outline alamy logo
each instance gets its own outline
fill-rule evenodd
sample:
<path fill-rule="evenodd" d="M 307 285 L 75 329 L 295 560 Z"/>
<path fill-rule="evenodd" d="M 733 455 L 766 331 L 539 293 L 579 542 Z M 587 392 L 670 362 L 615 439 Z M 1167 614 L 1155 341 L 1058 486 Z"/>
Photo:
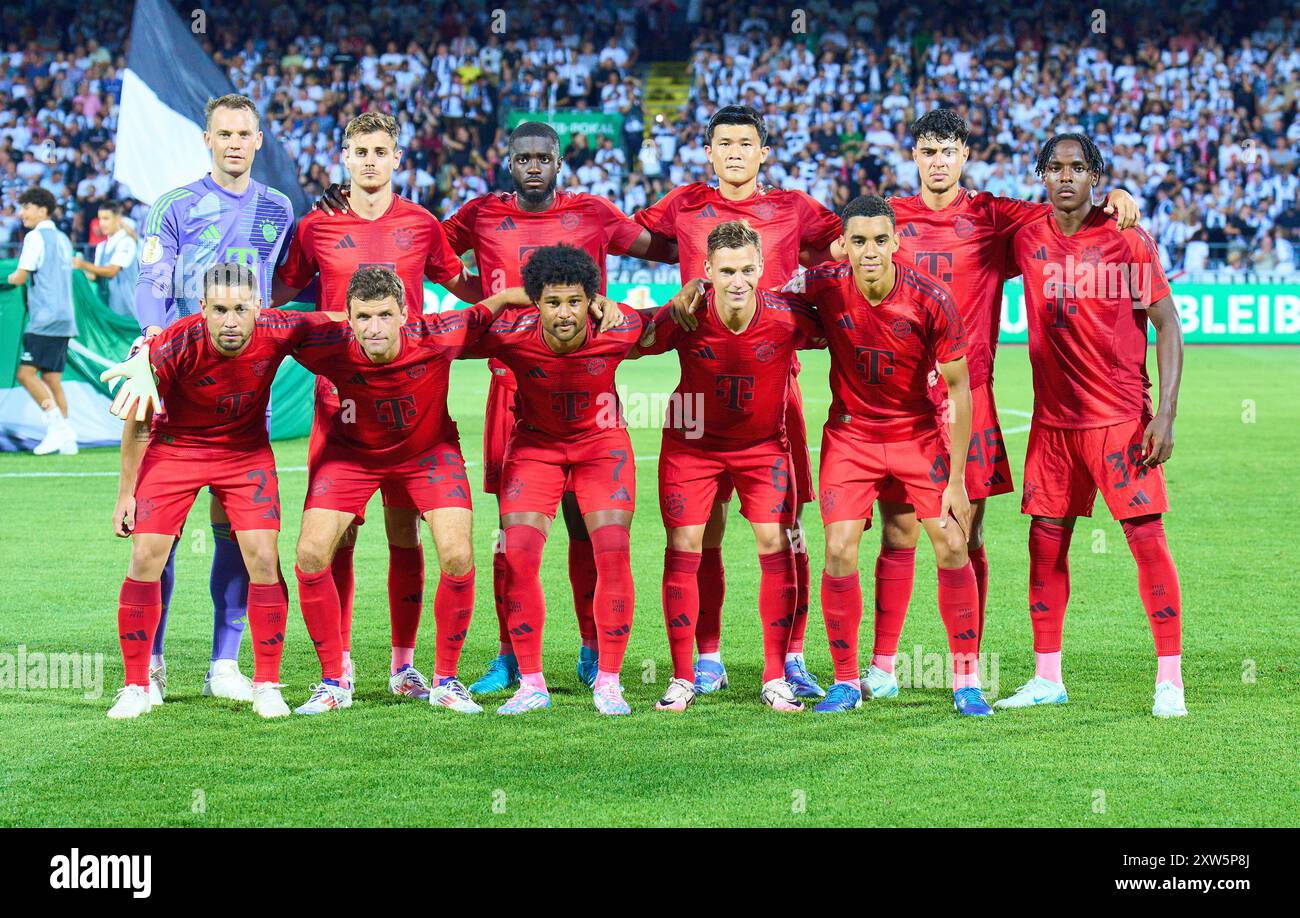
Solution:
<path fill-rule="evenodd" d="M 131 889 L 134 899 L 148 898 L 151 894 L 151 855 L 105 855 L 81 854 L 79 848 L 72 848 L 69 855 L 57 855 L 51 859 L 50 887 L 54 889 Z"/>

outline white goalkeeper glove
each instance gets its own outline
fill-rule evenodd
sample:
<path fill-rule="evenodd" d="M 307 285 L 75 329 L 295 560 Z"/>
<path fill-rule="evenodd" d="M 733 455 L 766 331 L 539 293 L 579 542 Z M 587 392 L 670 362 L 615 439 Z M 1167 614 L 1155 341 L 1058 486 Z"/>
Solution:
<path fill-rule="evenodd" d="M 100 376 L 100 381 L 108 383 L 111 393 L 114 387 L 113 380 L 121 380 L 110 409 L 111 414 L 126 421 L 134 410 L 135 419 L 143 423 L 151 406 L 154 412 L 161 412 L 161 403 L 149 358 L 150 353 L 149 342 L 143 338 L 137 338 L 127 359 L 105 370 Z"/>

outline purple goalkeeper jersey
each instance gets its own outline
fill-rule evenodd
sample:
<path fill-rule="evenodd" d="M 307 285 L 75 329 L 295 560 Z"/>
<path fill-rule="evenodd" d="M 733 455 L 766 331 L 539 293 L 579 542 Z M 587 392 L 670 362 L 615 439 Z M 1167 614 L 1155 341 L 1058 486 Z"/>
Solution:
<path fill-rule="evenodd" d="M 135 315 L 142 330 L 151 325 L 165 327 L 173 321 L 199 312 L 204 273 L 215 264 L 238 261 L 252 268 L 258 277 L 263 305 L 271 302 L 273 275 L 295 222 L 291 202 L 285 194 L 253 179 L 243 194 L 235 195 L 216 184 L 210 175 L 164 194 L 153 203 L 145 224 L 139 256 L 140 269 L 134 296 Z"/>

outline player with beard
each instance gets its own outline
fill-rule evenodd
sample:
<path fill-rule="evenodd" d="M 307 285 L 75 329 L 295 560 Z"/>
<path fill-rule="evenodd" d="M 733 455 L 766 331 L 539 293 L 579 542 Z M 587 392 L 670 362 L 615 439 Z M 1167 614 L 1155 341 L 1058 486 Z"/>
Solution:
<path fill-rule="evenodd" d="M 599 292 L 604 293 L 606 255 L 620 254 L 667 263 L 676 262 L 676 246 L 630 220 L 604 197 L 557 190 L 557 179 L 563 163 L 558 136 L 551 126 L 538 122 L 522 122 L 511 134 L 506 151 L 515 192 L 490 194 L 469 201 L 443 224 L 451 248 L 459 254 L 473 250 L 485 295 L 522 284 L 522 269 L 532 253 L 542 246 L 564 241 L 590 254 L 600 274 Z M 577 673 L 586 686 L 593 686 L 598 670 L 597 634 L 592 609 L 597 573 L 592 546 L 573 492 L 567 489 L 561 503 L 569 540 L 568 567 L 581 638 Z M 506 363 L 493 358 L 484 427 L 484 490 L 500 499 L 500 478 L 506 442 L 515 422 L 516 380 Z M 493 579 L 499 630 L 499 652 L 470 690 L 480 694 L 501 691 L 518 684 L 519 673 L 502 603 L 505 565 L 498 544 L 494 552 Z"/>

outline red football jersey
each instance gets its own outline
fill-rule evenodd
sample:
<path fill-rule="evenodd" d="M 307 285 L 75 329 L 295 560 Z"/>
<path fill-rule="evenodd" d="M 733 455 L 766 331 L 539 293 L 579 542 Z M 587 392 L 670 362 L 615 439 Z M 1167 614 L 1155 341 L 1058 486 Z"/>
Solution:
<path fill-rule="evenodd" d="M 277 268 L 277 277 L 292 288 L 301 289 L 320 273 L 319 309 L 346 312 L 346 292 L 352 276 L 359 268 L 380 265 L 394 270 L 402 280 L 410 317 L 423 313 L 423 278 L 441 284 L 458 276 L 463 266 L 449 245 L 441 222 L 426 209 L 396 194 L 386 213 L 371 222 L 350 211 L 331 215 L 315 209 L 300 219 L 283 263 Z"/>
<path fill-rule="evenodd" d="M 966 334 L 961 316 L 946 287 L 934 277 L 911 266 L 896 252 L 893 260 L 896 276 L 893 288 L 883 301 L 873 307 L 858 289 L 848 262 L 821 264 L 791 279 L 785 289 L 818 309 L 831 355 L 830 383 L 832 398 L 828 422 L 849 426 L 864 439 L 876 442 L 897 442 L 937 428 L 939 421 L 929 394 L 928 375 L 937 363 L 950 362 L 966 355 Z"/>
<path fill-rule="evenodd" d="M 1120 232 L 1101 207 L 1095 207 L 1074 236 L 1063 235 L 1049 209 L 1016 233 L 1011 246 L 1012 257 L 1023 275 L 1031 362 L 1035 392 L 1034 417 L 1049 426 L 1086 429 L 1131 421 L 1151 412 L 1150 385 L 1146 370 L 1147 324 L 1146 307 L 1171 293 L 1155 242 L 1138 226 Z"/>
<path fill-rule="evenodd" d="M 383 365 L 372 362 L 361 349 L 350 326 L 340 323 L 307 336 L 293 355 L 309 371 L 326 377 L 337 387 L 340 410 L 332 415 L 326 441 L 356 451 L 360 461 L 376 465 L 405 461 L 439 443 L 458 439 L 457 427 L 447 412 L 449 365 L 466 345 L 471 343 L 491 324 L 492 312 L 480 304 L 469 309 L 415 318 L 402 326 L 400 351 L 396 359 Z"/>
<path fill-rule="evenodd" d="M 522 286 L 522 269 L 532 252 L 543 246 L 566 243 L 587 251 L 601 273 L 600 292 L 606 291 L 606 254 L 624 254 L 640 235 L 643 229 L 605 198 L 583 193 L 556 191 L 552 208 L 541 212 L 530 212 L 519 208 L 516 193 L 498 193 L 483 195 L 465 204 L 443 224 L 451 247 L 459 254 L 474 250 L 485 297 L 513 286 Z M 492 369 L 507 369 L 504 363 L 493 359 L 489 364 Z M 514 379 L 507 373 L 502 382 L 514 386 Z"/>
<path fill-rule="evenodd" d="M 841 235 L 841 223 L 836 215 L 807 194 L 799 191 L 760 187 L 749 197 L 741 201 L 732 201 L 723 197 L 716 187 L 705 183 L 692 183 L 672 190 L 657 202 L 635 214 L 636 221 L 653 232 L 676 240 L 679 252 L 681 282 L 704 276 L 708 233 L 721 222 L 744 219 L 757 231 L 761 239 L 764 268 L 759 285 L 765 288 L 779 288 L 797 271 L 801 247 L 825 248 Z"/>
<path fill-rule="evenodd" d="M 909 263 L 935 276 L 948 287 L 960 311 L 968 336 L 967 356 L 971 389 L 991 382 L 1001 316 L 1002 286 L 1009 258 L 1008 243 L 1018 228 L 1043 213 L 1048 205 L 960 190 L 956 198 L 942 210 L 931 210 L 919 195 L 891 198 L 900 242 L 899 251 Z"/>
<path fill-rule="evenodd" d="M 466 357 L 497 357 L 514 373 L 518 386 L 515 398 L 516 424 L 559 438 L 570 438 L 594 431 L 625 426 L 614 382 L 616 367 L 636 348 L 643 329 L 653 319 L 623 304 L 618 304 L 625 318 L 621 325 L 595 335 L 596 323 L 589 321 L 586 341 L 575 351 L 558 355 L 544 341 L 538 309 L 531 307 L 507 311 L 465 352 Z"/>
<path fill-rule="evenodd" d="M 271 387 L 280 363 L 315 329 L 344 327 L 321 314 L 267 308 L 259 313 L 250 342 L 237 357 L 223 356 L 212 343 L 203 315 L 197 314 L 174 322 L 150 343 L 150 360 L 165 410 L 153 418 L 152 433 L 163 442 L 191 448 L 218 447 L 226 449 L 256 450 L 269 447 L 266 413 Z"/>
<path fill-rule="evenodd" d="M 665 423 L 666 434 L 691 446 L 727 451 L 745 449 L 775 438 L 785 439 L 785 419 L 790 373 L 796 349 L 818 348 L 823 333 L 815 312 L 798 299 L 759 289 L 755 313 L 745 329 L 736 333 L 724 325 L 717 313 L 713 288 L 707 289 L 698 327 L 692 332 L 683 332 L 666 316 L 657 324 L 655 345 L 643 349 L 646 354 L 677 350 L 682 377 L 671 401 Z"/>

